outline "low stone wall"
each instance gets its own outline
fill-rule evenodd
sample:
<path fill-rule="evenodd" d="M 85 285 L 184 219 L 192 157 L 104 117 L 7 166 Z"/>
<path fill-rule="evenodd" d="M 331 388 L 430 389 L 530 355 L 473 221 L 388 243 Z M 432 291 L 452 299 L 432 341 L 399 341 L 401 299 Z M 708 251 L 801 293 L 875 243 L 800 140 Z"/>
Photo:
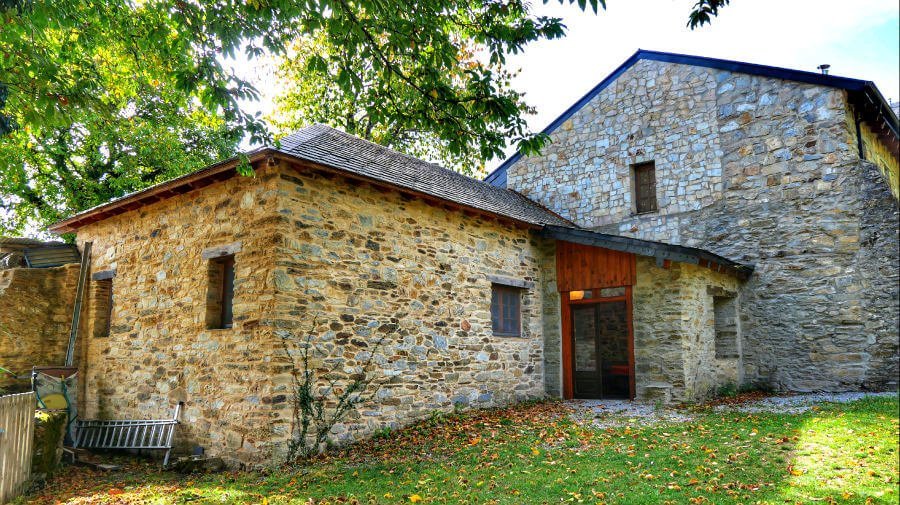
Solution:
<path fill-rule="evenodd" d="M 25 374 L 35 365 L 64 365 L 78 276 L 79 264 L 71 264 L 59 267 L 43 269 L 17 268 L 0 271 L 0 365 L 18 374 Z M 0 387 L 10 389 L 25 384 L 0 373 Z"/>

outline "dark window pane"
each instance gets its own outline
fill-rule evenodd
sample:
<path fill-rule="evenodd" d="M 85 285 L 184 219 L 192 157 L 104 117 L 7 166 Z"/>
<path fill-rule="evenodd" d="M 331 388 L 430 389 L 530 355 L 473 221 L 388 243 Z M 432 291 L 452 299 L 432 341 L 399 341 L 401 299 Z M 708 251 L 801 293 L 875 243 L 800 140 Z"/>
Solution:
<path fill-rule="evenodd" d="M 212 329 L 231 328 L 233 323 L 234 271 L 235 262 L 233 256 L 225 256 L 212 259 L 208 263 L 208 281 L 206 315 L 206 327 Z"/>
<path fill-rule="evenodd" d="M 492 290 L 492 303 L 491 308 L 492 324 L 492 328 L 495 334 L 507 336 L 516 336 L 520 335 L 520 289 L 498 285 L 493 285 Z"/>
<path fill-rule="evenodd" d="M 232 311 L 234 288 L 234 257 L 228 257 L 224 262 L 222 300 L 222 328 L 231 328 L 233 321 L 233 309 Z"/>
<path fill-rule="evenodd" d="M 655 166 L 654 162 L 641 163 L 633 167 L 634 177 L 634 188 L 635 192 L 634 196 L 636 212 L 640 213 L 657 211 L 656 187 Z"/>

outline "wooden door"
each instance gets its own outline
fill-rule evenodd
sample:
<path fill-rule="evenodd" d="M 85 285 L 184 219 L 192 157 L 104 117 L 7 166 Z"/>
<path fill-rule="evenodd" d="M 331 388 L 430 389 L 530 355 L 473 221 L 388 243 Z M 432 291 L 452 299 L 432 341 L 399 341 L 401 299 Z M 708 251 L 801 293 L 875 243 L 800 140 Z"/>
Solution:
<path fill-rule="evenodd" d="M 573 393 L 574 398 L 597 399 L 602 398 L 602 380 L 599 343 L 599 333 L 596 304 L 588 305 L 573 305 L 571 309 L 572 335 L 572 364 L 574 389 Z"/>
<path fill-rule="evenodd" d="M 571 333 L 573 392 L 573 398 L 596 399 L 631 398 L 631 381 L 632 377 L 629 310 L 626 301 L 619 299 L 587 304 L 575 304 L 571 306 Z"/>

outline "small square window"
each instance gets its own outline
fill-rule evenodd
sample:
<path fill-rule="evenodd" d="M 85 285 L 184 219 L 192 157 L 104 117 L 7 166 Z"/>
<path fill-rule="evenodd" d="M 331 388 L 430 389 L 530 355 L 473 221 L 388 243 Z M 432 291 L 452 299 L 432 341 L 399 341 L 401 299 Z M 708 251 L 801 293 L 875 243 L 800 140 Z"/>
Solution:
<path fill-rule="evenodd" d="M 206 324 L 208 329 L 222 329 L 231 328 L 233 323 L 234 270 L 235 263 L 233 254 L 210 259 L 208 267 L 208 282 Z"/>
<path fill-rule="evenodd" d="M 633 165 L 633 193 L 636 213 L 643 213 L 654 212 L 658 210 L 656 187 L 655 162 L 652 161 Z"/>
<path fill-rule="evenodd" d="M 521 336 L 521 289 L 497 284 L 492 284 L 492 297 L 491 310 L 493 334 L 500 336 Z"/>

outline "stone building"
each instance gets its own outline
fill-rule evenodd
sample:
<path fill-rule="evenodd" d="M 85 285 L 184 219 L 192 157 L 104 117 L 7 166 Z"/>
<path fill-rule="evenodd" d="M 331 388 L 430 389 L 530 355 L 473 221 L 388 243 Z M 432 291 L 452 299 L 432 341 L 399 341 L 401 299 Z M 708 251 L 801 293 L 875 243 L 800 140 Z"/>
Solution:
<path fill-rule="evenodd" d="M 178 441 L 249 464 L 278 461 L 296 427 L 291 402 L 298 347 L 309 337 L 317 350 L 312 366 L 352 376 L 369 364 L 384 386 L 331 434 L 336 441 L 347 441 L 459 406 L 489 406 L 544 396 L 680 401 L 702 400 L 724 385 L 760 382 L 787 390 L 896 389 L 897 365 L 897 202 L 888 181 L 897 174 L 896 117 L 880 109 L 881 94 L 861 81 L 706 59 L 640 52 L 547 129 L 553 142 L 540 157 L 514 156 L 484 183 L 319 125 L 305 128 L 274 146 L 248 153 L 254 176 L 237 175 L 238 159 L 229 160 L 82 212 L 51 227 L 57 233 L 76 232 L 79 247 L 92 243 L 91 269 L 78 352 L 84 417 L 145 417 L 166 416 L 177 401 L 186 401 Z"/>
<path fill-rule="evenodd" d="M 803 391 L 898 387 L 898 191 L 899 187 L 897 117 L 871 82 L 736 62 L 640 50 L 546 129 L 552 143 L 540 157 L 513 156 L 486 179 L 521 193 L 587 229 L 702 248 L 756 267 L 753 275 L 738 291 L 743 381 L 758 382 L 781 389 Z M 635 198 L 641 170 L 652 170 L 654 206 L 643 209 Z"/>

